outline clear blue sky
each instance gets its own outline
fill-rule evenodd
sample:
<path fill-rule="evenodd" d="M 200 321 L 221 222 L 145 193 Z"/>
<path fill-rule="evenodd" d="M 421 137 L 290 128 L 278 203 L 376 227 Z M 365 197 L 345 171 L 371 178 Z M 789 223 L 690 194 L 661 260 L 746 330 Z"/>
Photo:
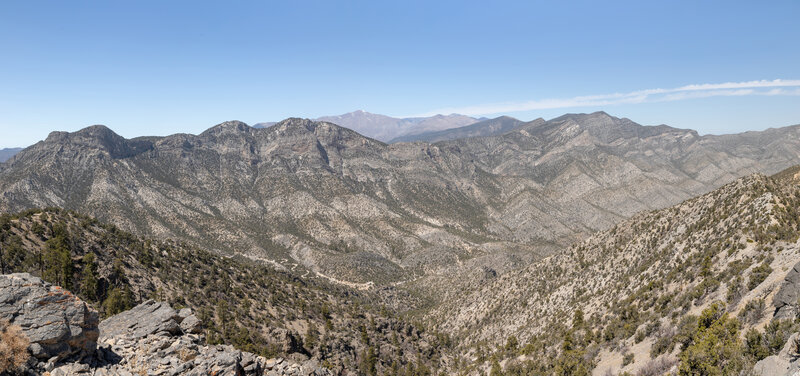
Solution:
<path fill-rule="evenodd" d="M 105 124 L 127 137 L 201 131 L 221 121 L 236 119 L 250 123 L 277 120 L 292 116 L 309 117 L 338 114 L 358 109 L 396 116 L 425 114 L 452 109 L 484 115 L 508 114 L 526 120 L 538 117 L 551 118 L 567 112 L 605 111 L 646 124 L 665 123 L 709 133 L 726 133 L 800 123 L 800 85 L 790 80 L 800 80 L 800 1 L 632 1 L 628 2 L 346 1 L 212 1 L 0 1 L 0 147 L 30 145 L 54 130 L 76 130 L 92 124 Z M 641 90 L 682 88 L 687 85 L 733 83 L 778 79 L 782 82 L 754 88 L 752 83 L 698 91 L 681 90 L 638 97 Z M 581 96 L 601 96 L 588 101 Z"/>

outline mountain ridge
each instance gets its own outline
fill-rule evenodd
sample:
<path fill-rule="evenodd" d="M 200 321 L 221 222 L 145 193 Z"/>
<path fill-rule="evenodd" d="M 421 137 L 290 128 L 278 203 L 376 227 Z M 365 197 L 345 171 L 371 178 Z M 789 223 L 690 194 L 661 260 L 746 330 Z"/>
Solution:
<path fill-rule="evenodd" d="M 313 120 L 328 122 L 352 129 L 365 136 L 386 142 L 403 135 L 411 135 L 419 133 L 455 128 L 471 124 L 481 120 L 459 114 L 437 115 L 426 117 L 397 118 L 385 115 L 370 113 L 362 110 L 358 110 L 340 115 L 319 117 Z M 255 128 L 264 128 L 274 125 L 274 122 L 255 123 Z"/>
<path fill-rule="evenodd" d="M 679 331 L 693 330 L 687 320 L 721 303 L 730 315 L 741 320 L 741 334 L 747 333 L 747 346 L 757 347 L 752 337 L 780 334 L 770 351 L 754 353 L 746 347 L 740 352 L 755 359 L 745 360 L 744 369 L 768 355 L 777 355 L 791 333 L 800 329 L 792 319 L 797 311 L 797 301 L 785 296 L 797 296 L 796 275 L 800 257 L 800 234 L 796 215 L 799 167 L 795 166 L 771 177 L 760 174 L 746 176 L 713 191 L 668 208 L 638 214 L 548 257 L 479 285 L 474 285 L 442 304 L 428 316 L 430 324 L 453 336 L 463 352 L 479 352 L 488 344 L 500 358 L 508 357 L 506 366 L 537 368 L 550 354 L 547 349 L 571 338 L 586 349 L 586 360 L 596 374 L 607 372 L 641 372 L 660 358 L 674 364 L 689 345 L 680 343 Z M 508 353 L 505 343 L 512 335 L 521 347 L 530 345 L 528 354 Z M 579 310 L 583 320 L 579 326 L 569 319 Z M 630 361 L 622 362 L 629 355 Z"/>
<path fill-rule="evenodd" d="M 243 254 L 348 283 L 383 285 L 415 280 L 422 287 L 432 278 L 449 278 L 460 273 L 459 265 L 505 272 L 543 256 L 640 212 L 665 207 L 708 191 L 745 174 L 760 171 L 771 173 L 799 162 L 800 136 L 795 128 L 731 137 L 699 136 L 696 132 L 660 126 L 647 127 L 603 113 L 573 115 L 522 126 L 502 135 L 442 141 L 435 144 L 383 143 L 330 123 L 293 118 L 259 130 L 238 122 L 222 123 L 198 135 L 180 134 L 127 140 L 98 127 L 68 134 L 57 134 L 23 151 L 0 171 L 0 210 L 17 211 L 33 207 L 58 206 L 95 213 L 101 218 L 137 234 L 176 238 L 199 243 L 222 254 Z"/>
<path fill-rule="evenodd" d="M 482 120 L 475 123 L 459 127 L 442 130 L 433 131 L 397 137 L 390 140 L 389 143 L 423 141 L 432 143 L 449 140 L 474 137 L 481 137 L 497 135 L 508 132 L 525 124 L 532 123 L 543 123 L 544 119 L 539 118 L 529 122 L 524 122 L 508 116 L 501 116 L 497 118 Z"/>

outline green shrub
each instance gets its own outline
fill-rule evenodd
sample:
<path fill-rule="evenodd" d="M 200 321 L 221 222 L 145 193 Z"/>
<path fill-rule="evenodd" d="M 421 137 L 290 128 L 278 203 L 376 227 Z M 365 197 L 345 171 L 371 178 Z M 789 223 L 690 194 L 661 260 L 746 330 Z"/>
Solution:
<path fill-rule="evenodd" d="M 127 286 L 124 288 L 115 288 L 110 291 L 107 298 L 103 301 L 102 305 L 104 309 L 104 316 L 111 316 L 129 309 L 133 307 L 133 298 L 129 288 Z"/>
<path fill-rule="evenodd" d="M 739 320 L 747 324 L 754 324 L 758 322 L 763 316 L 765 308 L 765 303 L 763 299 L 759 298 L 747 302 L 738 316 Z"/>
<path fill-rule="evenodd" d="M 763 359 L 770 355 L 769 350 L 764 342 L 763 337 L 758 331 L 754 329 L 750 329 L 745 335 L 744 346 L 745 355 L 746 354 L 756 361 L 762 360 Z"/>
<path fill-rule="evenodd" d="M 769 264 L 769 260 L 765 260 L 762 264 L 756 267 L 752 270 L 747 284 L 748 290 L 752 290 L 758 286 L 771 274 L 773 270 Z"/>
<path fill-rule="evenodd" d="M 691 341 L 680 355 L 679 375 L 729 375 L 736 374 L 743 369 L 745 364 L 742 354 L 742 347 L 738 337 L 739 333 L 739 322 L 735 319 L 729 318 L 721 303 L 715 303 L 710 307 L 703 311 L 697 322 L 694 333 L 690 335 Z"/>
<path fill-rule="evenodd" d="M 623 356 L 623 364 L 622 362 L 623 367 L 628 365 L 634 362 L 634 354 L 630 353 L 625 353 Z"/>

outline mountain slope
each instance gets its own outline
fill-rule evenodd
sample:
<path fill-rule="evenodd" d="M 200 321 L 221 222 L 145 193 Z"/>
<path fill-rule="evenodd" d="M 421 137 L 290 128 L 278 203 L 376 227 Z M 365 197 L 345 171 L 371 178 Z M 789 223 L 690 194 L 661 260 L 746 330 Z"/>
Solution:
<path fill-rule="evenodd" d="M 442 304 L 427 318 L 441 329 L 452 334 L 465 352 L 474 354 L 487 344 L 502 348 L 509 337 L 514 336 L 520 347 L 530 344 L 530 353 L 522 358 L 538 363 L 549 357 L 565 336 L 575 337 L 575 312 L 580 311 L 585 321 L 578 332 L 587 334 L 587 353 L 591 353 L 596 375 L 610 370 L 636 372 L 660 354 L 676 354 L 687 347 L 675 346 L 687 320 L 720 301 L 741 322 L 743 335 L 748 329 L 790 331 L 800 328 L 794 324 L 770 321 L 787 317 L 774 310 L 786 302 L 774 299 L 783 282 L 800 261 L 800 217 L 796 214 L 800 201 L 800 181 L 795 168 L 773 178 L 757 175 L 745 177 L 712 192 L 666 209 L 641 213 L 562 251 L 519 270 L 508 273 Z M 782 348 L 788 335 L 776 341 L 773 354 Z M 630 365 L 621 363 L 626 353 L 634 354 Z M 788 304 L 797 312 L 796 299 Z"/>
<path fill-rule="evenodd" d="M 385 310 L 371 304 L 376 299 L 370 294 L 319 281 L 305 280 L 291 273 L 277 272 L 270 267 L 252 263 L 249 259 L 222 257 L 180 242 L 139 238 L 93 218 L 54 208 L 0 216 L 0 273 L 30 272 L 73 292 L 108 317 L 147 299 L 166 301 L 177 307 L 190 306 L 203 324 L 209 344 L 225 343 L 269 357 L 285 356 L 302 361 L 310 358 L 340 374 L 353 369 L 367 374 L 364 363 L 384 373 L 393 367 L 410 367 L 421 370 L 437 366 L 446 349 L 446 338 L 426 332 L 391 315 Z M 364 359 L 367 353 L 373 353 L 373 360 Z"/>
<path fill-rule="evenodd" d="M 795 127 L 731 136 L 700 136 L 695 132 L 662 126 L 648 127 L 601 113 L 567 116 L 541 123 L 527 124 L 503 135 L 446 141 L 435 144 L 385 144 L 329 123 L 290 118 L 267 129 L 254 129 L 241 122 L 226 122 L 197 135 L 183 134 L 127 140 L 98 125 L 71 134 L 58 132 L 20 153 L 0 171 L 0 211 L 12 212 L 35 207 L 59 206 L 91 213 L 136 234 L 180 239 L 224 254 L 237 254 L 358 287 L 382 286 L 392 296 L 408 286 L 419 297 L 439 300 L 449 289 L 442 281 L 458 281 L 461 275 L 481 276 L 512 270 L 643 211 L 666 207 L 753 172 L 771 173 L 800 162 L 800 134 Z"/>
<path fill-rule="evenodd" d="M 497 118 L 480 121 L 476 123 L 456 128 L 421 133 L 397 137 L 389 141 L 391 143 L 421 141 L 432 143 L 440 141 L 460 139 L 463 138 L 493 136 L 502 134 L 512 130 L 526 123 L 525 122 L 506 116 L 502 116 Z M 544 124 L 544 120 L 540 118 L 529 123 Z"/>

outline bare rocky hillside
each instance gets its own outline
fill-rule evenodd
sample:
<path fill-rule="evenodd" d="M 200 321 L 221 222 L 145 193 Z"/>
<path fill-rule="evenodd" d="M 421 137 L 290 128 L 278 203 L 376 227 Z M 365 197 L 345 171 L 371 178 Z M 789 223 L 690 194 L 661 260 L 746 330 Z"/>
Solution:
<path fill-rule="evenodd" d="M 784 348 L 790 334 L 797 331 L 800 255 L 800 173 L 794 168 L 773 177 L 754 175 L 739 179 L 709 193 L 666 209 L 641 213 L 547 258 L 479 285 L 445 302 L 427 317 L 440 329 L 451 334 L 465 356 L 464 364 L 482 364 L 487 370 L 492 358 L 501 359 L 509 372 L 555 373 L 580 349 L 580 356 L 572 360 L 597 374 L 627 372 L 644 374 L 660 367 L 689 367 L 693 342 L 691 334 L 704 314 L 723 321 L 723 312 L 735 320 L 736 335 L 732 340 L 730 359 L 740 361 L 746 369 L 770 354 L 775 355 Z M 714 343 L 724 347 L 724 339 L 716 338 Z"/>
<path fill-rule="evenodd" d="M 178 239 L 223 254 L 238 254 L 294 271 L 361 288 L 384 287 L 387 295 L 406 294 L 396 288 L 405 286 L 435 301 L 442 295 L 428 279 L 459 280 L 456 276 L 501 274 L 528 263 L 642 211 L 667 207 L 753 172 L 773 173 L 800 162 L 797 127 L 725 136 L 699 136 L 696 132 L 661 126 L 643 126 L 604 114 L 568 115 L 545 122 L 531 122 L 502 135 L 461 139 L 433 144 L 417 143 L 384 144 L 333 124 L 292 118 L 261 130 L 239 122 L 225 122 L 200 134 L 126 139 L 99 125 L 73 133 L 56 132 L 0 167 L 0 211 L 13 212 L 35 207 L 57 206 L 90 214 L 139 235 Z"/>

